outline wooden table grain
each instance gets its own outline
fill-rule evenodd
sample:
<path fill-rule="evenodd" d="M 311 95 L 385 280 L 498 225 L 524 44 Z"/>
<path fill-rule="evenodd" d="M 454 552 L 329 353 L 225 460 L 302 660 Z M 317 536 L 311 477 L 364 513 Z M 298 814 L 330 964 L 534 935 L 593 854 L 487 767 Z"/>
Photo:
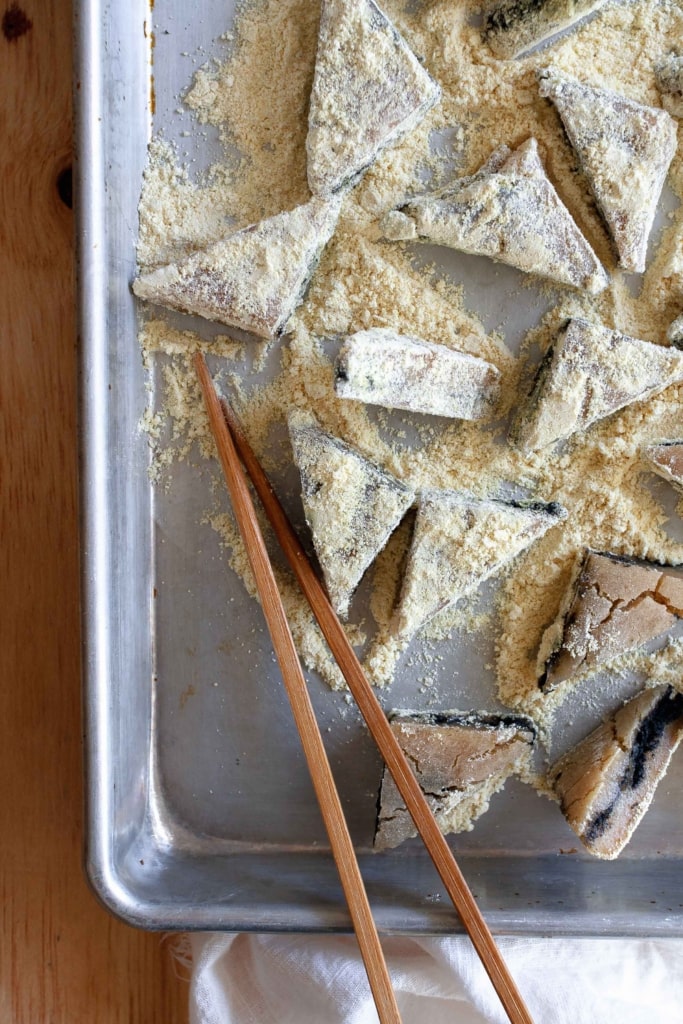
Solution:
<path fill-rule="evenodd" d="M 178 976 L 168 946 L 159 935 L 136 932 L 113 919 L 92 897 L 82 871 L 82 770 L 79 659 L 79 616 L 76 387 L 77 380 L 72 258 L 73 220 L 68 204 L 71 157 L 71 8 L 68 0 L 0 0 L 0 463 L 0 981 L 0 1021 L 15 1024 L 179 1024 L 187 1020 L 187 983 Z"/>

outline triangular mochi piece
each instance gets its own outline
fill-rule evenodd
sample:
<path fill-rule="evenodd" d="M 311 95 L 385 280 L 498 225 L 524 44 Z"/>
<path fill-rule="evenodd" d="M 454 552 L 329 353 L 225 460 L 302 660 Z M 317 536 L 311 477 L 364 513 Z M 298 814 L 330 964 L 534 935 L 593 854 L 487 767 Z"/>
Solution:
<path fill-rule="evenodd" d="M 407 757 L 443 834 L 470 830 L 475 820 L 488 809 L 491 796 L 502 788 L 508 777 L 526 767 L 536 736 L 536 729 L 531 719 L 520 715 L 449 711 L 435 713 L 401 711 L 390 714 L 391 729 Z M 385 768 L 382 779 L 374 846 L 377 851 L 394 847 L 418 832 L 390 772 Z"/>
<path fill-rule="evenodd" d="M 677 146 L 676 122 L 663 110 L 642 105 L 612 91 L 590 87 L 550 69 L 539 73 L 540 94 L 550 99 L 556 108 L 617 249 L 620 265 L 628 271 L 641 272 L 645 269 L 648 240 L 662 188 Z"/>
<path fill-rule="evenodd" d="M 494 54 L 501 58 L 514 58 L 558 33 L 574 25 L 604 4 L 606 0 L 528 0 L 494 0 L 488 11 L 485 21 L 485 38 Z"/>
<path fill-rule="evenodd" d="M 477 499 L 462 493 L 450 491 L 426 491 L 421 494 L 412 542 L 408 557 L 401 595 L 393 626 L 394 635 L 407 640 L 437 614 L 474 590 L 485 580 L 495 574 L 549 529 L 566 518 L 566 511 L 558 504 L 520 503 Z"/>
<path fill-rule="evenodd" d="M 669 441 L 643 448 L 643 454 L 653 470 L 680 490 L 683 490 L 683 441 Z"/>
<path fill-rule="evenodd" d="M 460 180 L 438 191 L 414 198 L 400 208 L 406 228 L 405 234 L 393 234 L 394 238 L 404 237 L 439 244 L 472 254 L 483 255 L 559 283 L 597 293 L 607 286 L 608 278 L 598 259 L 554 189 L 543 168 L 535 139 L 530 139 L 512 153 L 505 146 L 495 153 L 477 174 Z"/>
<path fill-rule="evenodd" d="M 550 649 L 539 685 L 546 692 L 572 677 L 595 669 L 619 655 L 632 651 L 670 630 L 678 619 L 683 617 L 683 570 L 588 550 L 585 555 L 555 624 L 550 627 L 551 640 L 546 633 L 541 645 L 542 650 Z"/>
<path fill-rule="evenodd" d="M 510 440 L 525 451 L 539 450 L 580 430 L 636 401 L 648 398 L 672 384 L 683 380 L 683 351 L 633 338 L 580 318 L 573 318 L 562 327 L 540 366 L 530 394 L 511 429 Z"/>
<path fill-rule="evenodd" d="M 297 412 L 289 417 L 289 429 L 295 461 L 301 476 L 303 506 L 331 602 L 340 616 L 346 616 L 351 597 L 366 570 L 382 549 L 414 500 L 415 492 L 346 443 L 322 430 L 312 416 Z"/>
<path fill-rule="evenodd" d="M 327 196 L 354 180 L 369 167 L 383 148 L 393 143 L 417 125 L 440 97 L 440 90 L 387 18 L 372 0 L 323 0 L 316 63 L 309 110 L 309 130 L 306 144 L 308 159 L 308 181 L 313 194 Z"/>
<path fill-rule="evenodd" d="M 658 784 L 665 775 L 672 757 L 683 737 L 683 695 L 667 685 L 660 685 L 643 691 L 554 764 L 549 773 L 549 780 L 557 796 L 566 819 L 590 853 L 604 859 L 615 859 L 626 845 L 650 805 Z"/>
<path fill-rule="evenodd" d="M 331 202 L 315 198 L 291 211 L 284 212 L 241 230 L 194 254 L 182 263 L 168 265 L 141 276 L 132 284 L 135 294 L 148 301 L 246 330 L 265 338 L 275 337 L 283 331 L 293 311 L 300 302 L 325 246 L 334 231 L 340 210 L 341 198 L 336 196 Z"/>

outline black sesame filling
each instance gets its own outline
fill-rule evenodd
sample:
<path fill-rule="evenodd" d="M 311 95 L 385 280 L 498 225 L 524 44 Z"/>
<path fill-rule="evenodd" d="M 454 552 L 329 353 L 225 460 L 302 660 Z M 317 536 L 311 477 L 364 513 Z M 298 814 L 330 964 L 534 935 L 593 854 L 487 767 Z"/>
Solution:
<path fill-rule="evenodd" d="M 674 696 L 672 687 L 668 687 L 666 691 L 642 722 L 638 729 L 631 747 L 627 764 L 619 781 L 619 794 L 637 789 L 646 779 L 648 764 L 661 742 L 666 729 L 683 717 L 683 694 L 677 692 Z M 620 799 L 618 794 L 611 803 L 591 820 L 585 832 L 585 840 L 589 843 L 594 841 L 606 832 L 609 826 L 611 817 Z"/>

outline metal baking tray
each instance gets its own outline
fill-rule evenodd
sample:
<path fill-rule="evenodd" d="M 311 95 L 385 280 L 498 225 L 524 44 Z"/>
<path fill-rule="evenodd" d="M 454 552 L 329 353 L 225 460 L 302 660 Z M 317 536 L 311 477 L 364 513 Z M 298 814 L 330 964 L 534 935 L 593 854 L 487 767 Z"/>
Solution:
<path fill-rule="evenodd" d="M 76 14 L 81 374 L 84 672 L 87 788 L 87 872 L 102 901 L 118 916 L 142 928 L 324 931 L 349 930 L 350 922 L 258 606 L 227 566 L 215 533 L 201 521 L 211 483 L 206 472 L 186 465 L 175 468 L 170 488 L 153 488 L 148 477 L 150 450 L 139 421 L 147 403 L 146 380 L 137 339 L 140 315 L 129 289 L 134 272 L 138 203 L 148 141 L 159 128 L 187 150 L 191 117 L 174 112 L 195 68 L 222 51 L 218 39 L 230 26 L 232 3 L 204 0 L 199 13 L 176 0 L 134 0 L 126 5 L 93 0 L 79 5 Z M 676 760 L 633 841 L 618 861 L 606 864 L 574 850 L 579 845 L 555 806 L 518 782 L 510 781 L 472 833 L 451 838 L 462 868 L 494 932 L 512 934 L 683 935 L 683 817 L 680 812 L 683 761 Z M 381 761 L 347 698 L 312 678 L 311 688 L 379 927 L 383 932 L 448 933 L 460 931 L 459 921 L 418 839 L 382 856 L 370 852 Z M 442 707 L 482 707 L 493 703 L 482 684 L 489 653 L 476 639 L 460 636 L 442 647 L 447 656 L 440 681 Z M 456 266 L 468 299 L 490 329 L 502 324 L 520 277 L 485 260 L 471 259 Z M 380 697 L 387 707 L 418 706 L 418 666 L 404 666 L 399 681 Z M 525 309 L 505 331 L 518 339 L 538 317 L 546 300 L 525 288 Z M 217 144 L 209 132 L 202 136 L 198 162 L 217 157 Z M 291 489 L 288 506 L 301 522 L 296 495 Z"/>

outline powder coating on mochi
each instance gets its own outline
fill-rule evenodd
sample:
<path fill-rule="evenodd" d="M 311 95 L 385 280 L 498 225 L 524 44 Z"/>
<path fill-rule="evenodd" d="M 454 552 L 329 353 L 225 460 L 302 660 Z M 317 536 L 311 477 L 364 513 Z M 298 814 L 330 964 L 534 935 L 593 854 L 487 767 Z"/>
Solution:
<path fill-rule="evenodd" d="M 667 338 L 672 344 L 678 348 L 683 348 L 683 314 L 681 314 L 672 321 L 667 330 Z"/>
<path fill-rule="evenodd" d="M 512 502 L 490 499 L 480 500 L 462 492 L 432 490 L 421 492 L 411 546 L 408 555 L 399 604 L 392 625 L 393 635 L 406 642 L 433 617 L 476 589 L 483 581 L 498 573 L 519 554 L 550 529 L 566 518 L 567 512 L 556 503 Z"/>
<path fill-rule="evenodd" d="M 289 418 L 289 430 L 295 462 L 300 472 L 304 511 L 332 605 L 340 616 L 346 617 L 352 595 L 368 567 L 384 547 L 390 536 L 414 501 L 415 492 L 389 473 L 371 462 L 350 445 L 322 430 L 312 415 L 295 411 Z"/>
<path fill-rule="evenodd" d="M 643 105 L 610 90 L 591 87 L 566 76 L 551 68 L 539 73 L 540 95 L 551 100 L 556 109 L 617 249 L 620 266 L 629 271 L 640 272 L 645 270 L 648 240 L 666 175 L 677 148 L 677 129 L 675 121 L 664 110 Z"/>
<path fill-rule="evenodd" d="M 604 4 L 607 0 L 495 0 L 485 15 L 484 37 L 490 48 L 497 57 L 505 59 L 515 58 L 560 32 L 574 26 Z"/>
<path fill-rule="evenodd" d="M 138 297 L 157 304 L 245 330 L 264 338 L 274 338 L 283 332 L 294 310 L 301 301 L 325 246 L 334 232 L 343 199 L 338 196 L 329 201 L 315 198 L 303 205 L 245 228 L 194 254 L 182 263 L 168 265 L 136 278 L 132 288 Z"/>
<path fill-rule="evenodd" d="M 683 490 L 683 440 L 672 440 L 649 446 L 642 449 L 642 453 L 652 470 L 669 482 L 679 490 Z"/>
<path fill-rule="evenodd" d="M 314 195 L 328 196 L 343 186 L 353 182 L 372 164 L 382 150 L 416 127 L 440 97 L 440 90 L 395 28 L 373 0 L 323 0 L 315 69 L 309 109 L 309 125 L 306 143 L 309 187 Z"/>
<path fill-rule="evenodd" d="M 650 641 L 668 632 L 683 615 L 683 568 L 662 566 L 655 563 L 587 550 L 577 569 L 555 623 L 544 634 L 539 652 L 540 688 L 548 693 L 561 683 L 588 672 L 594 671 L 618 656 L 638 649 Z"/>
<path fill-rule="evenodd" d="M 615 859 L 625 847 L 649 806 L 683 734 L 683 694 L 663 685 L 645 691 L 622 707 L 616 714 L 560 759 L 550 770 L 549 779 L 560 801 L 561 808 L 569 824 L 589 852 L 602 859 Z"/>
<path fill-rule="evenodd" d="M 581 430 L 634 402 L 649 398 L 672 384 L 683 380 L 683 351 L 637 339 L 580 318 L 573 318 L 566 322 L 543 358 L 530 392 L 510 430 L 510 441 L 525 451 L 540 450 Z"/>
<path fill-rule="evenodd" d="M 661 95 L 664 108 L 672 115 L 679 118 L 683 116 L 683 56 L 671 54 L 655 67 L 655 78 Z"/>
<path fill-rule="evenodd" d="M 595 295 L 608 285 L 607 274 L 548 179 L 540 159 L 536 140 L 531 138 L 512 153 L 506 145 L 497 149 L 476 174 L 456 181 L 437 191 L 414 197 L 384 218 L 381 227 L 391 240 L 413 239 L 445 246 L 468 253 L 485 256 L 563 285 L 584 289 Z"/>
<path fill-rule="evenodd" d="M 500 392 L 500 373 L 496 367 L 482 359 L 410 336 L 401 335 L 389 329 L 378 328 L 356 333 L 345 340 L 335 364 L 335 391 L 338 396 L 384 407 L 466 420 L 478 420 L 489 416 L 495 407 Z"/>
<path fill-rule="evenodd" d="M 393 711 L 389 716 L 392 730 L 412 768 L 442 833 L 446 834 L 471 830 L 475 820 L 487 810 L 492 795 L 501 790 L 509 777 L 528 766 L 530 753 L 536 738 L 536 729 L 531 719 L 523 715 L 451 711 L 435 712 Z M 390 849 L 418 833 L 390 772 L 385 767 L 382 775 L 374 847 L 375 851 Z"/>

